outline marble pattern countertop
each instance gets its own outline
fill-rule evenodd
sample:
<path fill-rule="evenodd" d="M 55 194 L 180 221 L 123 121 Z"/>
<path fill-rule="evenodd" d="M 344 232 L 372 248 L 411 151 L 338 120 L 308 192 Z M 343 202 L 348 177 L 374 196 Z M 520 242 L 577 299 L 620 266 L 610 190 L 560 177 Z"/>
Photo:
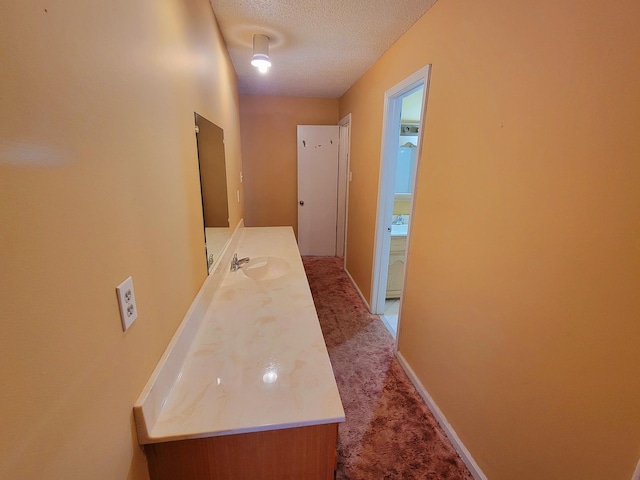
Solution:
<path fill-rule="evenodd" d="M 232 273 L 226 263 L 218 266 L 227 270 L 215 292 L 189 348 L 176 380 L 165 397 L 152 424 L 139 425 L 145 420 L 142 410 L 146 399 L 144 393 L 134 409 L 141 444 L 339 422 L 344 421 L 344 412 L 293 231 L 290 227 L 265 227 L 239 229 L 235 251 L 239 257 L 279 257 L 279 278 L 252 279 L 245 272 L 251 263 Z M 153 387 L 148 385 L 145 391 L 151 391 Z"/>

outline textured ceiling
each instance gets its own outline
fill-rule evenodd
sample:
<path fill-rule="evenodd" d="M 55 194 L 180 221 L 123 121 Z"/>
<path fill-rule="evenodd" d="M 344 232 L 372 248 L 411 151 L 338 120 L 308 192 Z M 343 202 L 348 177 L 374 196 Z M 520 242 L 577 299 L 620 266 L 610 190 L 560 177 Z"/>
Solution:
<path fill-rule="evenodd" d="M 240 94 L 251 94 L 338 98 L 404 33 L 434 4 L 436 0 L 247 0 L 210 0 L 238 76 L 238 85 Z M 270 37 L 270 55 L 273 66 L 267 74 L 260 74 L 250 63 L 252 52 L 252 37 L 256 32 Z"/>

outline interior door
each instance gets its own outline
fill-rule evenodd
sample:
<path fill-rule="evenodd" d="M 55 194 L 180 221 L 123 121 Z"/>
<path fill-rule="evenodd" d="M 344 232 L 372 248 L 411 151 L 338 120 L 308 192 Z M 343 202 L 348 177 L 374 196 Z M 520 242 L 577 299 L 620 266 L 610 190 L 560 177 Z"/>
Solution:
<path fill-rule="evenodd" d="M 336 256 L 336 242 L 338 191 L 338 160 L 339 126 L 298 125 L 297 129 L 298 147 L 298 243 L 301 255 Z"/>

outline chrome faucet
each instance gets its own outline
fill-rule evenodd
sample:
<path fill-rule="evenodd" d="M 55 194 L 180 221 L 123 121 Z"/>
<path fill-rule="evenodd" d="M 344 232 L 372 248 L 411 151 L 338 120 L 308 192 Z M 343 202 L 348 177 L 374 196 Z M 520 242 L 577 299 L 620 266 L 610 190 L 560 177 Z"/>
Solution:
<path fill-rule="evenodd" d="M 250 257 L 245 257 L 241 259 L 237 259 L 237 252 L 233 257 L 231 264 L 230 270 L 233 271 L 237 271 L 241 266 L 241 265 L 250 261 Z"/>

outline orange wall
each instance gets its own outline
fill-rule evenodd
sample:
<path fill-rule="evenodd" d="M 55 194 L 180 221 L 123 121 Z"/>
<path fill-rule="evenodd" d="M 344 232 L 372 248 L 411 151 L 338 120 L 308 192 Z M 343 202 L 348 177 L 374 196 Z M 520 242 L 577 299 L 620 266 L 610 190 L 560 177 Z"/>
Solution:
<path fill-rule="evenodd" d="M 240 95 L 240 106 L 245 194 L 245 225 L 250 226 L 273 226 L 292 225 L 297 234 L 297 125 L 338 125 L 338 99 L 321 98 L 277 97 Z"/>
<path fill-rule="evenodd" d="M 233 227 L 243 214 L 235 198 L 240 168 L 239 114 L 235 75 L 208 0 L 127 1 L 116 0 L 100 5 L 79 0 L 60 2 L 3 2 L 0 6 L 2 57 L 0 136 L 0 302 L 2 306 L 0 422 L 0 479 L 148 479 L 144 457 L 135 437 L 131 408 L 206 276 L 206 267 L 193 112 L 197 111 L 225 129 L 227 162 L 233 201 L 230 205 Z M 125 334 L 121 329 L 115 286 L 132 274 L 140 316 Z"/>
<path fill-rule="evenodd" d="M 640 284 L 640 134 L 640 61 L 640 3 L 629 0 L 604 3 L 593 0 L 544 0 L 533 5 L 505 0 L 450 0 L 439 2 L 340 99 L 340 115 L 352 114 L 351 170 L 347 266 L 365 294 L 370 292 L 383 100 L 384 92 L 426 64 L 433 64 L 416 197 L 399 343 L 400 350 L 490 480 L 587 478 L 629 480 L 640 455 L 640 296 L 637 289 Z"/>

